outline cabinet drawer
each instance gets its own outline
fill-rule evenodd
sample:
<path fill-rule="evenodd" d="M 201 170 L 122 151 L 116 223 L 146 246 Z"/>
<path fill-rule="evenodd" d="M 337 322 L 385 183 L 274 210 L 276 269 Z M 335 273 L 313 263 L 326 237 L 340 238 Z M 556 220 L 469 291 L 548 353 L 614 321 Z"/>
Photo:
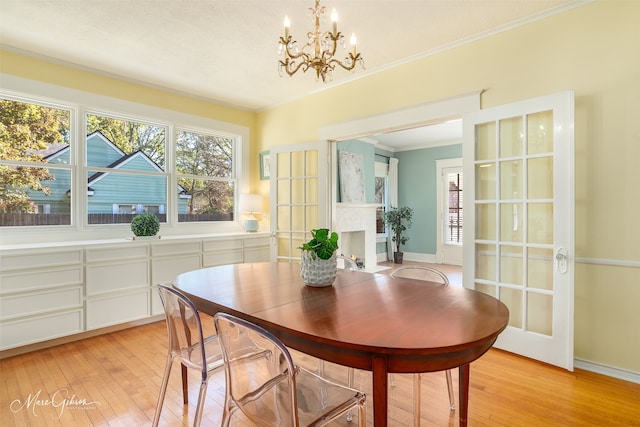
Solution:
<path fill-rule="evenodd" d="M 36 269 L 29 269 L 21 272 L 9 273 L 2 273 L 0 279 L 0 292 L 10 292 L 58 287 L 68 285 L 81 285 L 83 282 L 82 267 L 79 265 L 66 268 Z"/>
<path fill-rule="evenodd" d="M 203 252 L 224 252 L 236 250 L 242 250 L 243 247 L 243 243 L 241 239 L 234 239 L 232 240 L 229 239 L 225 240 L 213 240 L 203 241 Z"/>
<path fill-rule="evenodd" d="M 159 243 L 151 245 L 151 253 L 153 257 L 173 255 L 183 255 L 191 253 L 200 253 L 200 241 L 194 241 L 192 242 L 172 243 Z"/>
<path fill-rule="evenodd" d="M 245 248 L 244 255 L 244 262 L 248 263 L 255 262 L 266 262 L 270 260 L 270 247 L 263 248 L 265 247 L 256 247 L 254 248 Z"/>
<path fill-rule="evenodd" d="M 82 325 L 83 311 L 80 309 L 65 312 L 15 321 L 9 322 L 3 322 L 0 326 L 2 332 L 0 335 L 0 349 L 4 349 L 16 347 L 81 332 L 83 331 L 83 323 Z"/>
<path fill-rule="evenodd" d="M 2 254 L 0 257 L 0 270 L 5 271 L 9 270 L 28 269 L 56 266 L 62 266 L 72 264 L 82 264 L 82 250 L 72 250 L 68 251 L 60 250 L 58 251 L 47 251 L 31 253 L 13 254 Z"/>
<path fill-rule="evenodd" d="M 87 326 L 88 330 L 122 323 L 147 317 L 150 315 L 149 304 L 149 289 L 138 290 L 140 291 L 113 294 L 97 297 L 86 298 Z"/>
<path fill-rule="evenodd" d="M 147 245 L 131 242 L 130 244 L 99 248 L 90 248 L 86 250 L 86 262 L 89 263 L 116 260 L 124 260 L 136 258 L 145 258 L 148 254 L 148 247 Z"/>
<path fill-rule="evenodd" d="M 140 261 L 122 262 L 117 264 L 93 265 L 87 265 L 86 270 L 86 296 L 106 293 L 119 290 L 124 290 L 149 286 L 148 260 L 138 260 Z"/>
<path fill-rule="evenodd" d="M 170 283 L 178 275 L 190 271 L 200 269 L 200 257 L 199 253 L 194 255 L 171 258 L 157 259 L 152 260 L 152 285 L 160 283 Z"/>
<path fill-rule="evenodd" d="M 228 264 L 243 263 L 243 254 L 242 250 L 236 250 L 236 251 L 221 253 L 203 254 L 203 267 L 208 267 Z"/>
<path fill-rule="evenodd" d="M 262 236 L 264 237 L 248 238 L 244 239 L 244 246 L 246 250 L 246 248 L 267 247 L 267 249 L 270 245 L 270 241 L 268 236 Z"/>
<path fill-rule="evenodd" d="M 4 319 L 14 317 L 29 315 L 38 314 L 72 308 L 82 308 L 82 287 L 78 287 L 25 294 L 20 294 L 0 297 L 0 318 Z"/>

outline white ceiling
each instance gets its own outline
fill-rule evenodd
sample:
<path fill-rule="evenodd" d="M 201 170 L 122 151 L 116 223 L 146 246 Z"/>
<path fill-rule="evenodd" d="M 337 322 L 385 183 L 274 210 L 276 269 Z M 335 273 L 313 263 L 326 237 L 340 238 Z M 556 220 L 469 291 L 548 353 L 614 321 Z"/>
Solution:
<path fill-rule="evenodd" d="M 329 13 L 334 6 L 339 14 L 339 29 L 349 38 L 353 31 L 358 37 L 358 48 L 365 61 L 365 70 L 358 68 L 352 73 L 336 68 L 333 83 L 318 82 L 312 73 L 279 77 L 277 63 L 277 42 L 283 31 L 283 18 L 286 13 L 291 20 L 291 35 L 300 42 L 313 27 L 307 12 L 314 0 L 127 0 L 0 0 L 0 45 L 4 48 L 155 87 L 252 111 L 259 111 L 438 51 L 537 19 L 584 2 L 579 0 L 322 0 Z M 328 29 L 328 17 L 324 28 Z"/>

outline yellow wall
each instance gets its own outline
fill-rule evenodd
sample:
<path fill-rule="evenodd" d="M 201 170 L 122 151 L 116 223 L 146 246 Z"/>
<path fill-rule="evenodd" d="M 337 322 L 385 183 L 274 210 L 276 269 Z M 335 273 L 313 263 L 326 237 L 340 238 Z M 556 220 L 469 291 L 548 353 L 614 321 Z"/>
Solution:
<path fill-rule="evenodd" d="M 265 150 L 274 145 L 318 140 L 318 129 L 328 124 L 345 121 L 484 89 L 482 107 L 490 107 L 566 90 L 575 90 L 576 194 L 576 257 L 640 262 L 640 139 L 640 1 L 597 1 L 527 25 L 334 88 L 258 114 L 259 150 Z M 640 373 L 640 269 L 636 267 L 616 267 L 577 263 L 575 279 L 575 357 L 585 360 Z"/>
<path fill-rule="evenodd" d="M 26 57 L 1 50 L 0 72 L 228 122 L 249 127 L 251 134 L 251 188 L 268 194 L 268 181 L 258 181 L 258 153 L 276 145 L 318 140 L 318 129 L 326 125 L 446 98 L 483 89 L 482 104 L 484 108 L 571 89 L 576 93 L 576 256 L 640 262 L 640 199 L 637 195 L 640 184 L 640 41 L 640 1 L 598 1 L 534 23 L 358 80 L 257 114 L 218 105 Z M 640 373 L 640 268 L 616 267 L 577 263 L 575 279 L 575 357 Z"/>
<path fill-rule="evenodd" d="M 184 113 L 247 127 L 250 132 L 250 154 L 252 183 L 258 179 L 258 162 L 256 130 L 256 113 L 220 105 L 181 95 L 84 71 L 26 56 L 8 50 L 0 50 L 0 73 L 15 75 L 24 78 L 97 94 Z"/>

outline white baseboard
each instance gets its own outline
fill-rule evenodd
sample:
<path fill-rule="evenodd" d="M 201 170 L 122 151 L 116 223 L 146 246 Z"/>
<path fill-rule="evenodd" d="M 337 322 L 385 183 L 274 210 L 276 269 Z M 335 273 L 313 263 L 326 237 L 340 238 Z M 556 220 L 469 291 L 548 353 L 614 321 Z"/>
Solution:
<path fill-rule="evenodd" d="M 619 379 L 635 383 L 640 384 L 640 373 L 612 367 L 600 364 L 579 359 L 574 359 L 574 367 L 577 368 L 593 372 Z"/>
<path fill-rule="evenodd" d="M 419 262 L 432 263 L 436 263 L 436 255 L 434 254 L 416 253 L 408 252 L 404 252 L 403 259 L 405 260 Z"/>

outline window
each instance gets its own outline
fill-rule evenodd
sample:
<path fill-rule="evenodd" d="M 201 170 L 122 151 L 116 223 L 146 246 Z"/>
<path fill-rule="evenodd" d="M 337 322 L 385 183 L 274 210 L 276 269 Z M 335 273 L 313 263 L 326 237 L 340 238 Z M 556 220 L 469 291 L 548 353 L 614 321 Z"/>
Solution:
<path fill-rule="evenodd" d="M 17 99 L 5 98 L 0 98 L 0 226 L 63 225 L 69 225 L 71 221 L 72 194 L 70 193 L 72 160 L 70 153 L 70 131 L 71 111 L 59 107 L 28 102 Z"/>
<path fill-rule="evenodd" d="M 384 214 L 388 207 L 388 164 L 375 161 L 375 203 L 384 205 L 376 209 L 376 234 L 386 234 L 386 229 L 384 219 Z"/>
<path fill-rule="evenodd" d="M 168 176 L 165 172 L 165 159 L 167 126 L 95 113 L 86 114 L 87 136 L 85 142 L 86 146 L 87 186 L 87 223 L 95 224 L 129 223 L 135 215 L 146 212 L 157 213 L 161 222 L 166 222 L 166 215 L 155 212 L 144 207 L 167 205 L 167 184 Z M 122 208 L 112 209 L 115 201 Z"/>
<path fill-rule="evenodd" d="M 233 163 L 234 153 L 234 139 L 194 131 L 178 130 L 176 141 L 176 163 L 179 188 L 179 205 L 178 218 L 179 222 L 233 220 L 235 183 Z"/>
<path fill-rule="evenodd" d="M 448 191 L 448 213 L 447 236 L 447 243 L 452 244 L 462 244 L 463 240 L 463 181 L 461 172 L 455 172 L 453 173 L 447 173 Z"/>
<path fill-rule="evenodd" d="M 47 239 L 69 239 L 68 231 L 82 233 L 78 238 L 104 237 L 112 235 L 104 226 L 127 223 L 138 213 L 154 213 L 166 226 L 175 227 L 183 223 L 194 224 L 182 229 L 186 234 L 227 230 L 228 222 L 234 220 L 234 202 L 237 197 L 243 140 L 248 140 L 248 128 L 172 111 L 125 102 L 92 94 L 77 95 L 65 89 L 35 82 L 32 86 L 48 93 L 62 94 L 92 105 L 106 105 L 110 110 L 86 110 L 77 100 L 67 106 L 53 98 L 37 98 L 4 89 L 0 89 L 0 227 L 4 227 L 4 242 L 24 242 L 22 235 L 33 241 L 41 241 L 42 233 L 20 235 L 9 230 L 18 226 L 68 226 L 54 231 Z M 86 130 L 86 136 L 73 134 L 76 129 Z M 210 222 L 220 222 L 220 228 L 211 228 Z"/>

